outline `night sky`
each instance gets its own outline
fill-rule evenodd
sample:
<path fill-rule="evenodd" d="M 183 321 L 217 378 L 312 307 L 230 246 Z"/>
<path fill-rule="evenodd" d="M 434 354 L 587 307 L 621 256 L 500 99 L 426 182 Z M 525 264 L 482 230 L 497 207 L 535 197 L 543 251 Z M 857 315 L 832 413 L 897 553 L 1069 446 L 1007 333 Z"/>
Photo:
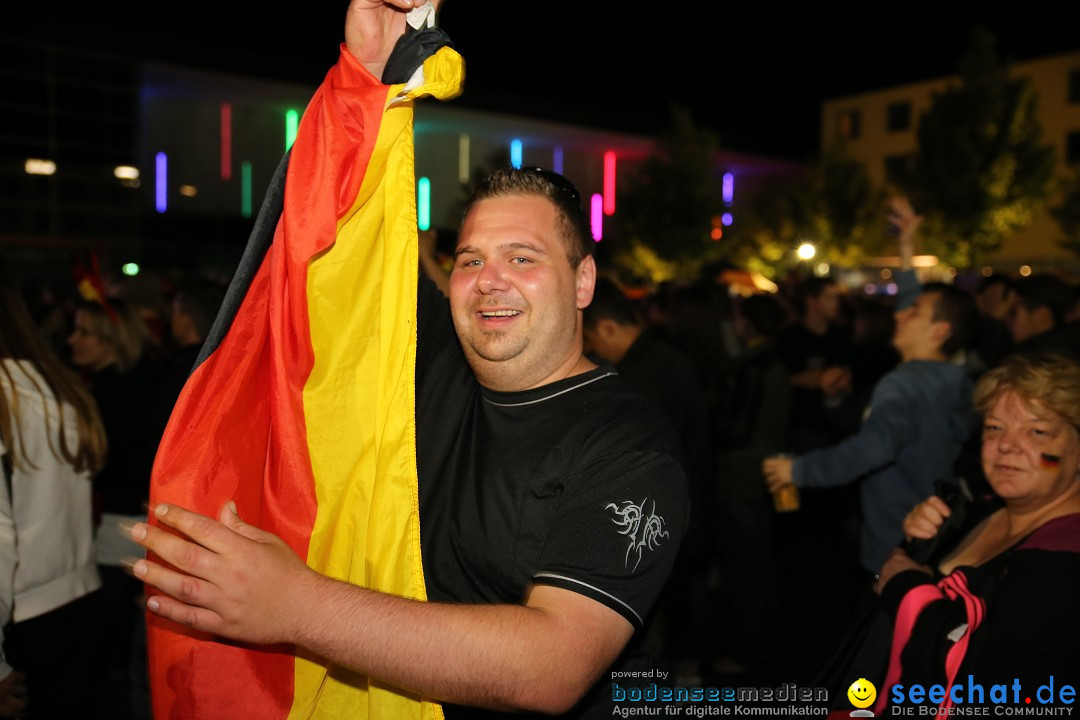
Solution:
<path fill-rule="evenodd" d="M 446 0 L 440 21 L 467 60 L 467 94 L 459 101 L 470 106 L 637 133 L 655 134 L 663 130 L 671 101 L 690 106 L 697 121 L 717 131 L 723 147 L 799 159 L 813 153 L 819 143 L 820 103 L 827 98 L 933 77 L 954 71 L 974 26 L 981 23 L 997 34 L 1001 54 L 1016 60 L 1080 49 L 1080 2 L 966 3 L 709 3 L 594 3 L 557 0 L 502 4 L 472 0 Z M 8 13 L 0 35 L 309 84 L 314 88 L 336 56 L 345 4 L 342 0 L 294 2 L 242 0 L 51 2 L 41 1 Z"/>

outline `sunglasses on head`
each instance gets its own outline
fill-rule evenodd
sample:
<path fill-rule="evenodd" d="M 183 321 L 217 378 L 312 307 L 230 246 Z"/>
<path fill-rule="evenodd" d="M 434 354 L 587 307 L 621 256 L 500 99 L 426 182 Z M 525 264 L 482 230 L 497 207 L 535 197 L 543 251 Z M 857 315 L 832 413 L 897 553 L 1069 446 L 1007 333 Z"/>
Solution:
<path fill-rule="evenodd" d="M 576 187 L 566 178 L 562 175 L 539 167 L 523 167 L 518 171 L 529 173 L 541 177 L 554 186 L 563 193 L 584 213 L 581 197 Z"/>

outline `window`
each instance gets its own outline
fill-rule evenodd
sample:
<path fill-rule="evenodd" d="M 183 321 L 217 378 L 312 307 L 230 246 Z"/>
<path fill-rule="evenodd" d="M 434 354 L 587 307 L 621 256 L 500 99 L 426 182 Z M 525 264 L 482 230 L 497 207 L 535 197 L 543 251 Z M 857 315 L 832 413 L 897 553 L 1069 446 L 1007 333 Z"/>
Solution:
<path fill-rule="evenodd" d="M 910 129 L 911 125 L 911 106 L 910 102 L 891 103 L 887 108 L 887 132 L 898 132 Z"/>
<path fill-rule="evenodd" d="M 855 139 L 860 137 L 861 131 L 861 112 L 858 110 L 851 110 L 840 113 L 838 120 L 838 131 L 840 136 L 849 139 Z"/>
<path fill-rule="evenodd" d="M 1080 103 L 1080 68 L 1071 71 L 1069 75 L 1068 99 L 1070 103 Z"/>
<path fill-rule="evenodd" d="M 1065 155 L 1066 163 L 1072 165 L 1080 164 L 1080 130 L 1067 132 L 1066 141 L 1066 150 Z"/>
<path fill-rule="evenodd" d="M 898 155 L 886 156 L 884 159 L 884 165 L 886 180 L 890 183 L 903 185 L 908 178 L 910 170 L 910 156 L 905 154 Z"/>

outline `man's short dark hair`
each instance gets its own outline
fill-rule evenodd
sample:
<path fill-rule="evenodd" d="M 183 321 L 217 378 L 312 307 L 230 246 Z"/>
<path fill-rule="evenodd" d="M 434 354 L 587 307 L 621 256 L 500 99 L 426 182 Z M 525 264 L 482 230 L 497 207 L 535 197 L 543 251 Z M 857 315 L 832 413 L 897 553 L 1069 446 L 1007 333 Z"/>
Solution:
<path fill-rule="evenodd" d="M 933 320 L 947 322 L 950 326 L 950 335 L 941 346 L 942 353 L 948 358 L 959 351 L 971 348 L 977 339 L 980 321 L 977 305 L 971 295 L 956 286 L 944 283 L 935 282 L 923 285 L 922 294 L 931 293 L 936 296 L 934 304 Z"/>
<path fill-rule="evenodd" d="M 1073 303 L 1072 289 L 1067 283 L 1052 275 L 1033 275 L 1013 282 L 1012 288 L 1018 299 L 1028 311 L 1033 311 L 1040 307 L 1046 307 L 1051 312 L 1055 326 L 1063 322 Z"/>
<path fill-rule="evenodd" d="M 583 312 L 583 322 L 585 328 L 594 329 L 601 319 L 609 319 L 622 326 L 641 326 L 642 322 L 639 314 L 633 304 L 614 281 L 608 278 L 598 278 L 594 288 L 593 299 Z"/>
<path fill-rule="evenodd" d="M 555 207 L 559 226 L 571 266 L 576 269 L 584 259 L 594 253 L 594 242 L 591 235 L 591 229 L 582 206 L 580 196 L 572 184 L 562 176 L 550 171 L 534 168 L 503 168 L 494 171 L 478 183 L 463 215 L 462 224 L 475 203 L 485 199 L 525 195 L 534 195 L 548 199 Z"/>

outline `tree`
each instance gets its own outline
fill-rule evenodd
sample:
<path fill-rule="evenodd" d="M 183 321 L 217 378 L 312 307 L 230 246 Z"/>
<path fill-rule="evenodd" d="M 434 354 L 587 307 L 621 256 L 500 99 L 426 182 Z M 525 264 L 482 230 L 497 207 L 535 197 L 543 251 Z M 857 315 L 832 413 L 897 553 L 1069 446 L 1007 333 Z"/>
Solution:
<path fill-rule="evenodd" d="M 796 177 L 776 177 L 765 182 L 754 195 L 738 226 L 732 234 L 733 258 L 740 264 L 769 275 L 795 263 L 792 251 L 804 241 L 814 244 L 818 259 L 832 264 L 853 265 L 863 256 L 878 251 L 882 242 L 884 192 L 874 186 L 864 165 L 849 156 L 843 143 L 835 143 L 804 174 Z"/>
<path fill-rule="evenodd" d="M 1061 204 L 1051 210 L 1051 214 L 1055 217 L 1062 230 L 1063 236 L 1060 244 L 1076 253 L 1080 254 L 1080 171 L 1077 171 L 1065 185 Z"/>
<path fill-rule="evenodd" d="M 1048 195 L 1053 176 L 1053 147 L 1041 142 L 1041 128 L 1035 116 L 1036 96 L 1028 79 L 1011 78 L 1007 67 L 996 55 L 994 38 L 986 29 L 978 29 L 973 33 L 971 45 L 960 64 L 960 82 L 935 95 L 930 109 L 921 117 L 918 133 L 918 151 L 913 164 L 909 192 L 920 212 L 927 216 L 924 234 L 931 249 L 955 266 L 972 267 L 982 257 L 999 248 L 1005 238 L 1030 224 Z"/>
<path fill-rule="evenodd" d="M 674 105 L 671 110 L 671 126 L 620 195 L 620 209 L 615 218 L 621 246 L 615 253 L 615 261 L 637 276 L 646 276 L 656 282 L 694 279 L 706 262 L 717 257 L 722 251 L 710 237 L 712 218 L 724 212 L 720 185 L 715 176 L 714 162 L 718 141 L 713 133 L 695 125 L 688 110 Z"/>

